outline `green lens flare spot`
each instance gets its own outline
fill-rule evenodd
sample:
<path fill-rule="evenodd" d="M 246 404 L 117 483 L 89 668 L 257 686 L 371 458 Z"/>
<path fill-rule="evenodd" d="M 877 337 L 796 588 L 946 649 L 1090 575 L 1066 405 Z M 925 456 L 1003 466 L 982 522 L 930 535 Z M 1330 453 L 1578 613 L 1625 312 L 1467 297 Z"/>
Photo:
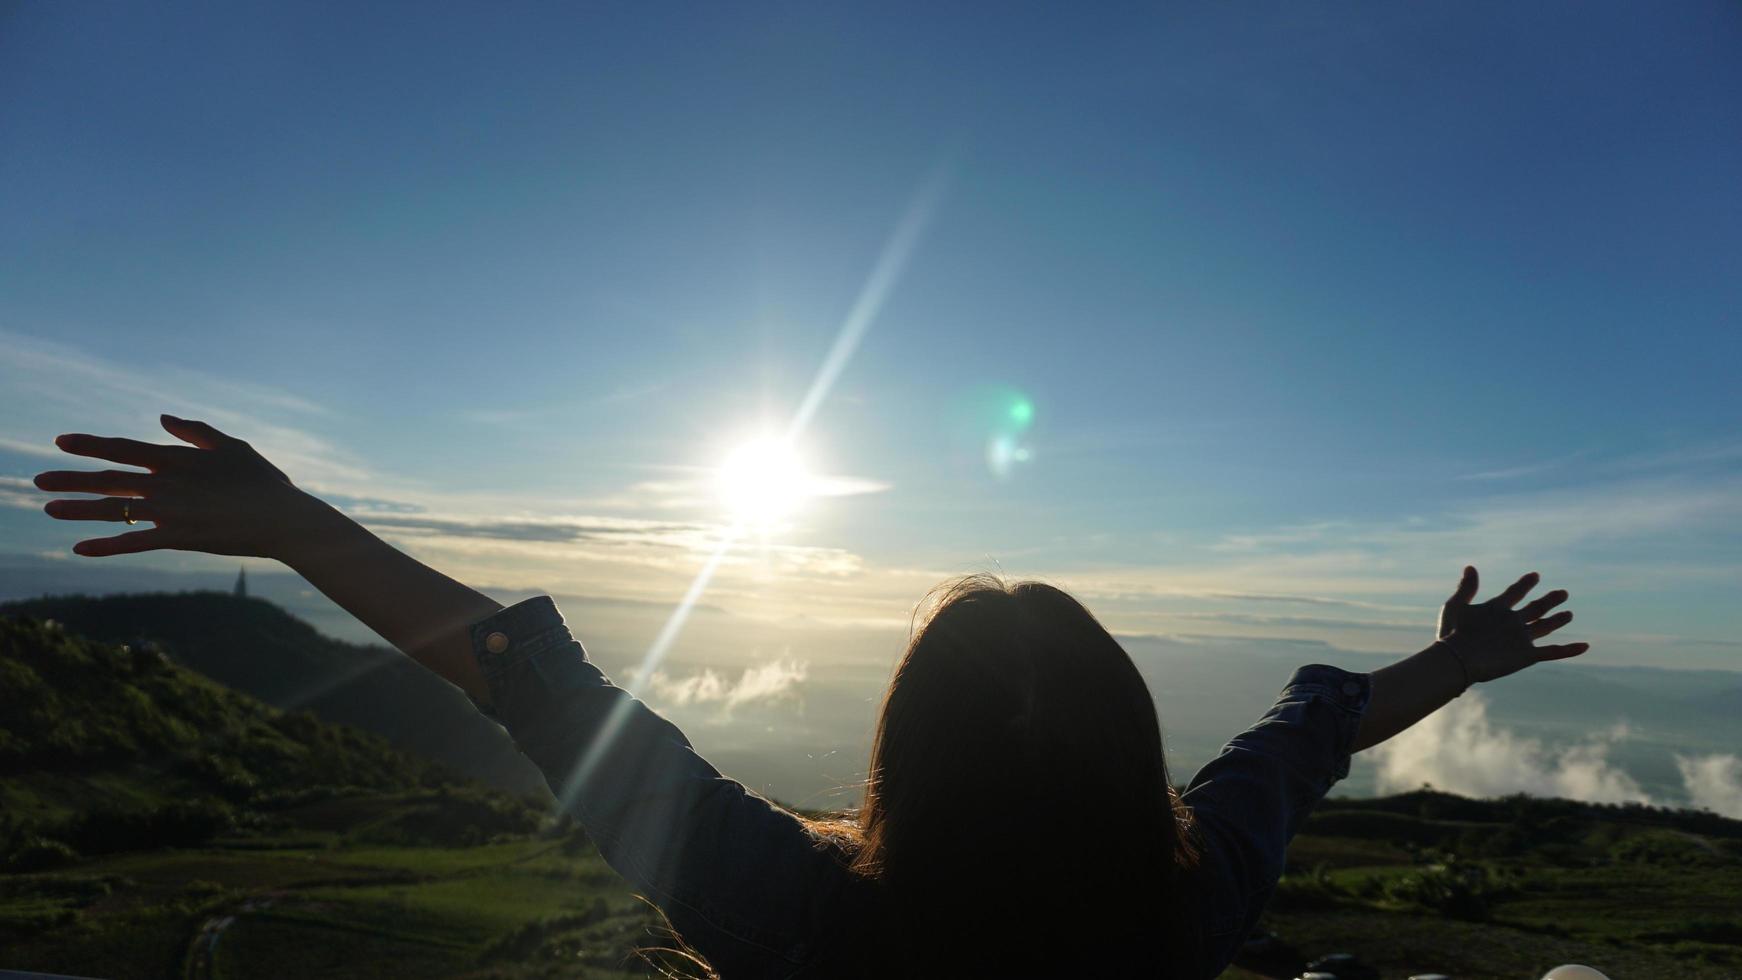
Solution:
<path fill-rule="evenodd" d="M 1032 422 L 1034 414 L 1034 405 L 1026 399 L 1019 399 L 1011 405 L 1009 412 L 1010 420 L 1019 426 L 1025 427 Z"/>

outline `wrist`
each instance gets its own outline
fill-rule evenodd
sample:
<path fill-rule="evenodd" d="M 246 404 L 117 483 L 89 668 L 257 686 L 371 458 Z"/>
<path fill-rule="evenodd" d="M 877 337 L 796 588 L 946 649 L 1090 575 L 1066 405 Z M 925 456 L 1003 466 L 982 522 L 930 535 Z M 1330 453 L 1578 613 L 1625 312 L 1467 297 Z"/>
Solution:
<path fill-rule="evenodd" d="M 1441 660 L 1448 664 L 1448 674 L 1457 678 L 1460 685 L 1460 694 L 1470 688 L 1477 680 L 1470 668 L 1469 658 L 1461 643 L 1457 642 L 1455 633 L 1437 640 L 1430 649 L 1438 652 Z"/>
<path fill-rule="evenodd" d="M 344 550 L 348 540 L 363 529 L 351 519 L 326 502 L 305 491 L 298 490 L 288 503 L 280 529 L 279 539 L 271 556 L 301 573 L 309 566 Z"/>

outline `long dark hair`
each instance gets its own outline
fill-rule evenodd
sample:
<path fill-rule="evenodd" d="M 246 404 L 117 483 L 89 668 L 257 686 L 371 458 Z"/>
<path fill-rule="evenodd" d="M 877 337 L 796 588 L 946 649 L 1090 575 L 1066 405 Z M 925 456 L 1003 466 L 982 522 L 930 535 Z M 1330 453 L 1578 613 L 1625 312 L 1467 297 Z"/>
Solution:
<path fill-rule="evenodd" d="M 1068 964 L 1075 975 L 1162 975 L 1171 948 L 1190 939 L 1180 930 L 1181 875 L 1196 862 L 1189 812 L 1170 785 L 1159 721 L 1150 692 L 1130 656 L 1085 607 L 1061 589 L 1039 582 L 1006 583 L 991 575 L 973 575 L 934 589 L 882 702 L 863 805 L 847 834 L 853 867 L 880 888 L 888 918 L 865 940 L 903 963 L 883 963 L 905 975 L 1031 974 L 1045 962 Z"/>
<path fill-rule="evenodd" d="M 1191 897 L 1181 878 L 1198 860 L 1190 814 L 1169 782 L 1159 721 L 1149 690 L 1129 655 L 1084 606 L 1059 588 L 1037 582 L 1006 583 L 991 575 L 974 575 L 945 583 L 929 594 L 881 706 L 862 808 L 838 818 L 807 821 L 820 846 L 834 849 L 875 896 L 860 920 L 842 926 L 823 975 L 833 976 L 941 977 L 1021 975 L 1166 976 L 1172 952 L 1191 941 L 1180 906 Z"/>

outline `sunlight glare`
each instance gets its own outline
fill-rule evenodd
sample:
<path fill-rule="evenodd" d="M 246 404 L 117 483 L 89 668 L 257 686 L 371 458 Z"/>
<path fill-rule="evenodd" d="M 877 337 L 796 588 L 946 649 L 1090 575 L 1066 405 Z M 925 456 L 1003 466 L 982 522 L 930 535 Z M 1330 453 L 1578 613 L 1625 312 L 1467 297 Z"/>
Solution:
<path fill-rule="evenodd" d="M 716 485 L 721 501 L 734 519 L 749 525 L 768 526 L 789 518 L 807 498 L 813 495 L 813 479 L 790 443 L 773 437 L 763 437 L 742 445 L 728 455 L 716 474 Z"/>

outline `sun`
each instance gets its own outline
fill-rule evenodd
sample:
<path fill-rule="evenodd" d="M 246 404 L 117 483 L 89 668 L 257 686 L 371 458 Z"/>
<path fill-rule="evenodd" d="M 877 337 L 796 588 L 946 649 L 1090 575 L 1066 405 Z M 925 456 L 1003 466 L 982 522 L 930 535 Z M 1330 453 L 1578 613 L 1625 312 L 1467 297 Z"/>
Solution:
<path fill-rule="evenodd" d="M 772 437 L 762 437 L 741 445 L 729 454 L 716 472 L 716 487 L 721 501 L 732 518 L 742 523 L 766 528 L 786 520 L 814 493 L 814 480 L 790 442 Z"/>

